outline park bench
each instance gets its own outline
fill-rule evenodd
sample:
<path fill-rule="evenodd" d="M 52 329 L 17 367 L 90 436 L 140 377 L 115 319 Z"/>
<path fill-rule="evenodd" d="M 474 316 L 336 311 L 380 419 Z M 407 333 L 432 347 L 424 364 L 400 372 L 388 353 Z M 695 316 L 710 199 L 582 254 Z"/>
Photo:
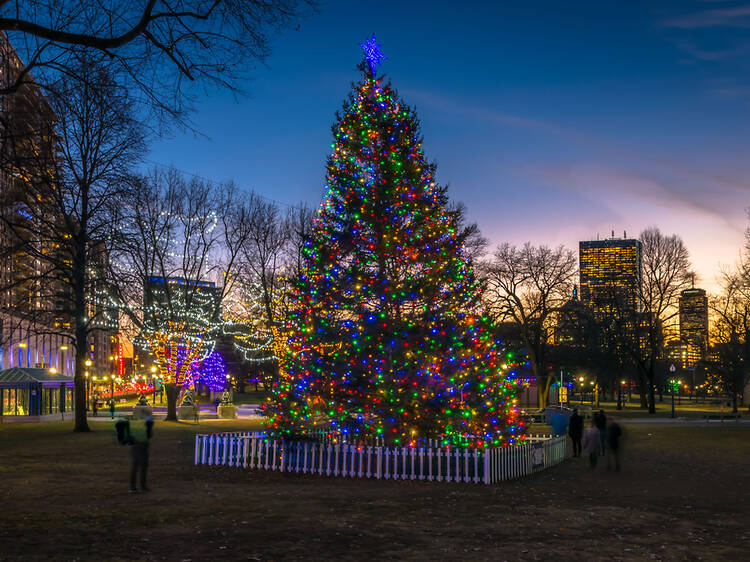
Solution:
<path fill-rule="evenodd" d="M 522 414 L 522 418 L 527 424 L 532 423 L 542 423 L 542 424 L 546 423 L 545 416 L 543 412 L 537 412 L 535 413 L 526 413 Z"/>
<path fill-rule="evenodd" d="M 711 420 L 729 420 L 733 419 L 739 421 L 742 415 L 738 414 L 731 413 L 729 414 L 712 414 L 704 415 L 703 417 L 707 422 Z"/>

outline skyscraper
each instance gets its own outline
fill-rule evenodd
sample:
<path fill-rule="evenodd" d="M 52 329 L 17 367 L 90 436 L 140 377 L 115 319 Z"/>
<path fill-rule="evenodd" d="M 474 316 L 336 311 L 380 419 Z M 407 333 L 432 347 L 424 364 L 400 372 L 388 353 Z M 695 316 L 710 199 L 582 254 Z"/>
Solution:
<path fill-rule="evenodd" d="M 708 301 L 705 290 L 697 288 L 690 288 L 682 291 L 679 298 L 679 318 L 680 340 L 687 345 L 687 357 L 686 366 L 691 367 L 706 354 L 709 334 L 708 329 Z"/>
<path fill-rule="evenodd" d="M 639 294 L 641 285 L 641 245 L 638 239 L 614 238 L 579 242 L 580 296 L 583 303 L 591 307 L 597 317 L 620 317 L 626 312 L 638 312 L 640 308 Z"/>

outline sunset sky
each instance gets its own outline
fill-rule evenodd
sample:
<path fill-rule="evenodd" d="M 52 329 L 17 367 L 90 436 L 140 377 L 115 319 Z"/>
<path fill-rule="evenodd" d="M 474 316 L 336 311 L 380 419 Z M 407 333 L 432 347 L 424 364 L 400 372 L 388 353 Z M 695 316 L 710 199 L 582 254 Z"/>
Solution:
<path fill-rule="evenodd" d="M 422 121 L 426 156 L 438 163 L 438 182 L 449 184 L 451 197 L 466 203 L 470 216 L 492 242 L 564 244 L 577 250 L 577 241 L 626 232 L 632 237 L 651 224 L 685 239 L 702 285 L 712 289 L 719 264 L 735 263 L 743 244 L 750 196 L 750 2 L 710 0 L 561 2 L 557 0 L 502 1 L 461 3 L 436 1 L 382 2 L 322 1 L 319 12 L 275 38 L 273 54 L 246 85 L 248 96 L 236 99 L 226 94 L 213 95 L 198 105 L 193 121 L 203 135 L 177 134 L 156 144 L 148 160 L 218 181 L 229 180 L 287 205 L 305 201 L 316 207 L 323 196 L 326 157 L 331 145 L 331 127 L 352 82 L 359 79 L 360 43 L 373 32 L 388 59 L 380 67 L 407 103 L 415 106 Z"/>

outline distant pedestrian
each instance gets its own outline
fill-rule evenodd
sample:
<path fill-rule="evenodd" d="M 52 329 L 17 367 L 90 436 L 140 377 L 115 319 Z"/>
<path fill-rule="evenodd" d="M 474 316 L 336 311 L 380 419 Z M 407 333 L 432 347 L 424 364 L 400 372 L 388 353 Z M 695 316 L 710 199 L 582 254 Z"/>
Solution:
<path fill-rule="evenodd" d="M 590 463 L 592 469 L 596 467 L 598 457 L 600 448 L 600 434 L 594 419 L 592 419 L 590 426 L 585 430 L 583 438 L 583 445 L 584 453 L 588 455 Z"/>
<path fill-rule="evenodd" d="M 131 459 L 132 461 L 130 479 L 130 493 L 135 493 L 139 491 L 136 487 L 136 481 L 138 474 L 140 477 L 140 491 L 146 492 L 150 491 L 146 484 L 146 477 L 148 465 L 149 451 L 149 440 L 152 438 L 154 421 L 149 415 L 143 424 L 136 422 L 134 426 L 130 429 L 131 441 Z"/>
<path fill-rule="evenodd" d="M 568 420 L 566 416 L 560 411 L 556 411 L 551 418 L 551 423 L 553 431 L 556 436 L 565 436 L 568 424 Z"/>
<path fill-rule="evenodd" d="M 111 419 L 114 419 L 115 415 L 115 411 L 116 409 L 114 400 L 110 400 L 109 403 L 109 407 L 111 415 Z"/>
<path fill-rule="evenodd" d="M 616 471 L 620 471 L 620 459 L 621 441 L 623 432 L 620 424 L 610 419 L 607 432 L 607 469 L 611 468 L 612 461 L 614 461 L 614 467 Z"/>
<path fill-rule="evenodd" d="M 596 426 L 599 431 L 600 442 L 599 447 L 599 454 L 603 456 L 605 454 L 606 444 L 607 422 L 607 418 L 603 409 L 602 409 L 594 415 L 593 420 Z"/>
<path fill-rule="evenodd" d="M 193 410 L 194 420 L 197 424 L 199 421 L 199 408 L 197 400 L 193 405 Z"/>
<path fill-rule="evenodd" d="M 573 457 L 580 457 L 581 453 L 584 421 L 582 416 L 578 415 L 578 409 L 574 409 L 569 422 L 569 434 L 573 443 Z"/>
<path fill-rule="evenodd" d="M 97 416 L 98 408 L 98 404 L 96 399 L 94 399 L 92 404 L 92 408 L 93 416 L 95 417 Z"/>

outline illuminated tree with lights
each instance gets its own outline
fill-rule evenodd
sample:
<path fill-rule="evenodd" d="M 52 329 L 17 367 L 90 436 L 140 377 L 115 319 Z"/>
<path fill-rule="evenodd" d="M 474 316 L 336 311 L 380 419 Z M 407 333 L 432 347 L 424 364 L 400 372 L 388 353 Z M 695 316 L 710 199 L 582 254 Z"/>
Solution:
<path fill-rule="evenodd" d="M 269 306 L 265 306 L 264 297 L 265 292 L 259 284 L 237 282 L 232 293 L 228 298 L 225 312 L 224 333 L 233 337 L 235 347 L 242 355 L 245 361 L 256 363 L 264 363 L 277 362 L 280 356 L 284 353 L 281 305 L 275 297 Z M 280 285 L 281 280 L 275 284 Z"/>
<path fill-rule="evenodd" d="M 155 170 L 151 175 L 135 178 L 121 211 L 122 215 L 110 260 L 113 282 L 105 296 L 126 324 L 124 330 L 135 338 L 142 350 L 152 354 L 164 385 L 167 399 L 167 420 L 175 420 L 179 390 L 193 384 L 196 368 L 213 350 L 222 326 L 221 307 L 226 295 L 232 288 L 239 249 L 245 242 L 248 230 L 245 206 L 235 204 L 239 198 L 231 185 L 216 187 L 196 179 L 188 181 L 175 170 L 163 172 Z"/>
<path fill-rule="evenodd" d="M 223 357 L 218 351 L 214 351 L 202 361 L 200 365 L 195 371 L 194 378 L 195 382 L 199 382 L 203 384 L 212 391 L 216 392 L 224 390 L 226 386 L 227 374 L 227 369 Z"/>
<path fill-rule="evenodd" d="M 425 160 L 417 115 L 374 70 L 382 58 L 373 37 L 364 44 L 363 79 L 355 86 L 333 128 L 333 151 L 327 162 L 327 195 L 319 210 L 304 252 L 304 266 L 295 283 L 296 304 L 289 321 L 294 326 L 282 364 L 282 374 L 267 405 L 268 427 L 284 434 L 300 434 L 320 426 L 365 437 L 382 437 L 389 443 L 414 445 L 424 438 L 440 438 L 446 445 L 470 441 L 478 446 L 513 441 L 520 430 L 513 399 L 516 385 L 501 374 L 499 350 L 481 306 L 480 287 L 464 243 L 474 230 L 464 227 L 460 209 L 450 206 L 446 189 L 435 182 L 435 165 Z"/>
<path fill-rule="evenodd" d="M 141 329 L 138 340 L 155 356 L 161 378 L 166 384 L 184 388 L 192 387 L 199 373 L 197 367 L 211 356 L 221 325 L 216 289 L 213 284 L 189 279 L 152 277 L 146 284 L 146 300 Z"/>

